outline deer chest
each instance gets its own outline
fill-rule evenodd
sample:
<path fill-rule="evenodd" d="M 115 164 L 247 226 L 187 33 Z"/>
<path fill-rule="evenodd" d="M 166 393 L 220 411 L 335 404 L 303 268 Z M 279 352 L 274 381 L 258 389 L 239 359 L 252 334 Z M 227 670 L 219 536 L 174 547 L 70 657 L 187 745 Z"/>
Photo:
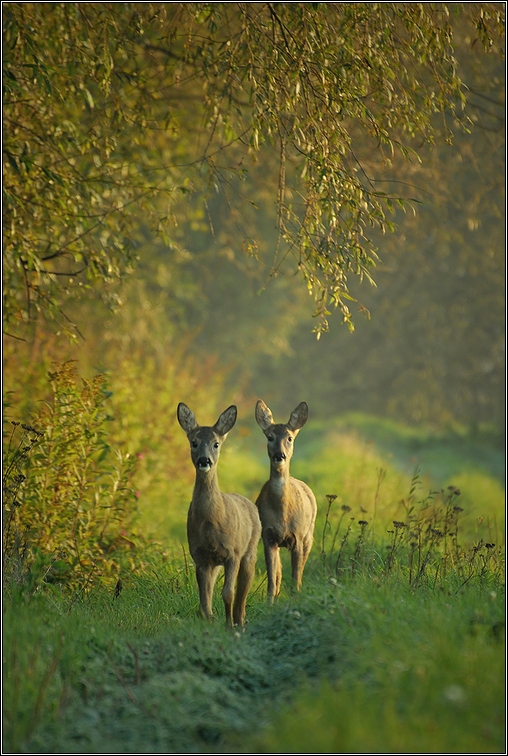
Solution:
<path fill-rule="evenodd" d="M 209 521 L 200 522 L 196 527 L 190 520 L 188 523 L 188 538 L 190 551 L 193 558 L 200 563 L 208 563 L 214 565 L 219 565 L 223 564 L 230 554 L 230 550 L 228 546 L 231 534 L 226 526 L 221 527 L 216 524 Z"/>

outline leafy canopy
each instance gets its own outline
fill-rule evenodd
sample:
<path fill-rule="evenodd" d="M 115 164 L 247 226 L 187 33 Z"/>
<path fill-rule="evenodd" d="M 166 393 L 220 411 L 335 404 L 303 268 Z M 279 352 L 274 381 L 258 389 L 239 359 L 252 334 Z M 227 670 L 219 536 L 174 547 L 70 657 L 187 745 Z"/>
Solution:
<path fill-rule="evenodd" d="M 504 5 L 497 3 L 300 3 L 10 3 L 3 6 L 4 62 L 4 303 L 6 331 L 18 337 L 40 311 L 70 334 L 78 330 L 61 308 L 69 294 L 96 286 L 107 296 L 108 284 L 134 268 L 139 219 L 151 219 L 157 232 L 170 244 L 172 223 L 188 219 L 185 197 L 189 192 L 227 192 L 253 159 L 265 160 L 277 214 L 278 240 L 268 271 L 296 269 L 316 299 L 317 331 L 325 330 L 330 307 L 337 306 L 350 327 L 348 275 L 371 279 L 377 255 L 369 235 L 372 229 L 391 229 L 390 212 L 405 199 L 379 191 L 359 156 L 367 143 L 389 164 L 397 152 L 413 158 L 421 146 L 434 140 L 435 113 L 450 114 L 444 121 L 448 134 L 459 119 L 464 94 L 454 55 L 453 14 L 469 16 L 481 43 L 494 48 L 502 35 Z M 244 245 L 255 254 L 255 238 Z M 241 206 L 247 199 L 228 195 Z"/>

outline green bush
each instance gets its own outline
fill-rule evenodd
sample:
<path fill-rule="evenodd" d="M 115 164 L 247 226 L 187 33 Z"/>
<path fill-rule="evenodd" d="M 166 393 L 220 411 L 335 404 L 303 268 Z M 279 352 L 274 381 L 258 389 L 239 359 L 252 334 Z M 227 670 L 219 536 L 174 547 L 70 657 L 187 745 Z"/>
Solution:
<path fill-rule="evenodd" d="M 118 579 L 122 564 L 134 570 L 137 566 L 139 537 L 135 533 L 137 504 L 132 482 L 136 460 L 132 455 L 111 447 L 108 436 L 107 392 L 104 375 L 78 383 L 73 362 L 66 362 L 48 375 L 53 396 L 49 402 L 44 402 L 32 425 L 11 421 L 4 445 L 4 523 L 3 554 L 5 574 L 15 583 L 33 592 L 41 583 L 66 585 L 74 590 L 91 586 L 99 576 Z"/>

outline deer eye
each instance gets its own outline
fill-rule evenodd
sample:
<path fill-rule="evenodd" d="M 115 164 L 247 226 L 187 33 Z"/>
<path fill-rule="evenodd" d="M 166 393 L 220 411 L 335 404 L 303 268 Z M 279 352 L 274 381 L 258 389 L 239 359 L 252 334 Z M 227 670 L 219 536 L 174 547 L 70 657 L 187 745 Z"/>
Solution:
<path fill-rule="evenodd" d="M 191 444 L 194 449 L 196 449 L 198 447 L 198 443 L 195 439 Z"/>
<path fill-rule="evenodd" d="M 268 437 L 268 439 L 270 442 L 274 440 L 274 437 L 271 433 Z"/>
<path fill-rule="evenodd" d="M 293 441 L 293 437 L 292 436 L 288 436 L 288 441 L 291 442 Z"/>
<path fill-rule="evenodd" d="M 217 449 L 219 448 L 220 444 L 217 442 L 214 443 L 214 448 Z"/>

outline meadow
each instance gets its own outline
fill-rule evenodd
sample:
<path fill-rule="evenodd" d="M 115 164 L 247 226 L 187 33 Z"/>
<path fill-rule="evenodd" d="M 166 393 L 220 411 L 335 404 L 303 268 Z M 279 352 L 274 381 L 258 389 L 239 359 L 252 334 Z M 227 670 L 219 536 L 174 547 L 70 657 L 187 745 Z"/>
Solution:
<path fill-rule="evenodd" d="M 318 3 L 13 3 L 2 3 L 4 84 L 3 513 L 3 753 L 505 753 L 505 411 L 505 223 L 502 163 L 505 152 L 504 3 Z M 292 592 L 286 551 L 281 595 L 269 606 L 262 545 L 248 601 L 246 631 L 225 628 L 220 577 L 214 596 L 214 623 L 199 620 L 196 577 L 185 534 L 195 473 L 175 409 L 183 401 L 205 426 L 229 406 L 238 405 L 238 420 L 221 452 L 218 475 L 222 489 L 256 499 L 268 475 L 267 443 L 253 416 L 258 399 L 268 402 L 278 423 L 302 400 L 309 404 L 309 419 L 296 441 L 291 472 L 311 486 L 319 503 L 314 542 L 300 592 Z"/>
<path fill-rule="evenodd" d="M 319 511 L 313 548 L 300 594 L 290 590 L 288 553 L 284 552 L 283 592 L 272 608 L 266 604 L 266 578 L 261 548 L 247 608 L 246 632 L 225 630 L 219 580 L 214 599 L 215 623 L 206 623 L 197 618 L 197 586 L 184 535 L 185 514 L 193 482 L 182 431 L 182 464 L 188 475 L 169 487 L 148 448 L 133 455 L 114 449 L 102 431 L 109 423 L 102 381 L 85 382 L 81 390 L 69 368 L 53 374 L 54 399 L 49 416 L 39 416 L 38 425 L 11 426 L 3 475 L 7 493 L 4 527 L 4 752 L 11 753 L 486 753 L 502 753 L 505 747 L 504 660 L 504 524 L 503 453 L 497 438 L 457 430 L 437 433 L 364 416 L 341 417 L 327 423 L 310 422 L 297 439 L 291 473 L 308 481 L 316 493 Z M 218 469 L 222 488 L 255 497 L 269 470 L 263 440 L 248 418 L 228 438 Z M 84 504 L 65 514 L 70 495 Z M 84 506 L 85 499 L 94 500 L 95 511 Z M 166 429 L 175 451 L 176 436 Z"/>

